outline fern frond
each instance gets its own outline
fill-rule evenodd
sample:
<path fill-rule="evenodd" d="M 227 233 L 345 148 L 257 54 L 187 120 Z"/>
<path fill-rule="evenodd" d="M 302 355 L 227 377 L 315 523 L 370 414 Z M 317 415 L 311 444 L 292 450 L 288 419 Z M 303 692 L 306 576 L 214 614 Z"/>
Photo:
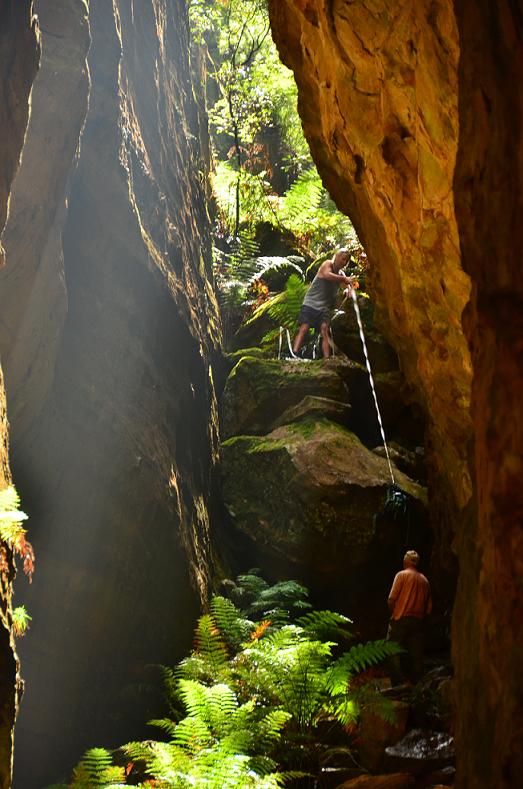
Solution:
<path fill-rule="evenodd" d="M 313 610 L 296 620 L 296 624 L 304 629 L 304 631 L 315 637 L 320 639 L 327 638 L 350 638 L 350 633 L 345 629 L 345 625 L 352 624 L 352 620 L 338 613 L 327 610 L 321 611 Z"/>
<path fill-rule="evenodd" d="M 217 675 L 227 667 L 228 658 L 226 646 L 222 636 L 213 619 L 210 615 L 203 615 L 198 622 L 195 635 L 195 651 L 209 666 L 212 672 Z"/>
<path fill-rule="evenodd" d="M 362 710 L 367 709 L 374 715 L 393 725 L 396 721 L 396 709 L 392 700 L 382 695 L 371 683 L 367 682 L 351 691 L 335 698 L 328 708 L 336 717 L 343 726 L 347 726 L 357 722 Z"/>
<path fill-rule="evenodd" d="M 18 517 L 17 519 L 21 521 L 27 519 L 28 516 L 24 513 L 19 511 L 20 503 L 20 498 L 14 486 L 11 485 L 0 491 L 0 518 L 2 518 L 8 513 L 15 513 Z"/>
<path fill-rule="evenodd" d="M 172 739 L 177 728 L 177 724 L 169 719 L 153 719 L 148 722 L 148 725 L 154 726 L 160 729 Z"/>
<path fill-rule="evenodd" d="M 377 640 L 369 643 L 355 645 L 332 664 L 327 674 L 326 681 L 326 687 L 331 695 L 341 694 L 346 691 L 349 680 L 354 676 L 372 666 L 378 664 L 390 656 L 401 653 L 403 649 L 393 641 Z"/>
<path fill-rule="evenodd" d="M 236 583 L 242 589 L 251 594 L 256 595 L 260 592 L 269 587 L 268 583 L 261 575 L 261 570 L 258 568 L 251 568 L 247 573 L 238 575 Z"/>
<path fill-rule="evenodd" d="M 240 644 L 247 638 L 254 627 L 253 623 L 244 617 L 236 606 L 228 599 L 221 596 L 213 596 L 210 607 L 213 620 L 223 637 L 229 645 L 235 648 L 239 648 Z"/>
<path fill-rule="evenodd" d="M 309 286 L 296 274 L 291 274 L 286 283 L 284 291 L 270 298 L 254 311 L 250 319 L 244 323 L 246 325 L 266 314 L 279 326 L 291 329 L 295 328 L 296 323 L 302 303 Z"/>
<path fill-rule="evenodd" d="M 74 789 L 89 789 L 92 787 L 115 787 L 125 786 L 125 770 L 121 767 L 114 766 L 110 752 L 103 748 L 94 748 L 89 750 L 85 753 L 83 758 L 73 772 L 73 780 L 71 786 Z"/>
<path fill-rule="evenodd" d="M 180 680 L 180 692 L 188 712 L 188 717 L 203 721 L 212 733 L 218 733 L 228 726 L 228 719 L 235 714 L 238 708 L 238 702 L 235 692 L 228 686 L 224 684 L 219 684 L 208 687 L 191 680 Z"/>
<path fill-rule="evenodd" d="M 185 749 L 191 753 L 197 753 L 201 748 L 210 746 L 214 740 L 208 726 L 201 718 L 195 717 L 187 717 L 182 720 L 176 728 L 172 739 L 173 743 Z"/>

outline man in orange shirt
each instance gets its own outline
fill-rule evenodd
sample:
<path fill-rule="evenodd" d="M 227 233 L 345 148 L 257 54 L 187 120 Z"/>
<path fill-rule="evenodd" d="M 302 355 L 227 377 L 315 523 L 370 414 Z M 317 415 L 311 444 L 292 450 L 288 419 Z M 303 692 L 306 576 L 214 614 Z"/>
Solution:
<path fill-rule="evenodd" d="M 406 648 L 411 662 L 411 678 L 416 682 L 420 679 L 423 672 L 423 628 L 424 618 L 431 613 L 432 605 L 430 586 L 426 577 L 418 571 L 417 567 L 420 557 L 416 551 L 410 550 L 405 553 L 403 564 L 404 569 L 396 575 L 388 599 L 388 605 L 391 612 L 391 618 L 387 635 L 387 639 L 396 641 Z M 395 675 L 392 680 L 397 681 L 401 676 L 400 656 L 394 656 L 392 661 Z"/>

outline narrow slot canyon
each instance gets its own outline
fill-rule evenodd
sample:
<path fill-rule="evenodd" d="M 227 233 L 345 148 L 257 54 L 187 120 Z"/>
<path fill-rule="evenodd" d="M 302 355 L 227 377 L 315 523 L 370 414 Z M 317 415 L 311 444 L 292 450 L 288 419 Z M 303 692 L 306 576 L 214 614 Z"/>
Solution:
<path fill-rule="evenodd" d="M 286 774 L 288 787 L 397 789 L 447 785 L 460 789 L 517 787 L 523 782 L 522 287 L 519 272 L 523 240 L 522 126 L 523 6 L 519 0 L 420 0 L 416 5 L 378 0 L 140 0 L 3 0 L 0 9 L 0 507 L 0 789 L 126 785 L 272 787 Z M 408 549 L 416 551 L 433 592 L 421 678 L 410 648 L 399 657 L 387 636 L 389 590 Z M 333 282 L 331 311 L 316 324 L 315 344 L 296 340 L 308 299 L 321 279 Z M 351 295 L 359 307 L 382 429 L 378 421 Z M 278 672 L 292 680 L 301 665 L 309 683 L 299 704 Z M 432 737 L 421 768 L 411 755 Z M 396 665 L 413 670 L 395 683 Z M 146 725 L 161 718 L 161 732 Z"/>

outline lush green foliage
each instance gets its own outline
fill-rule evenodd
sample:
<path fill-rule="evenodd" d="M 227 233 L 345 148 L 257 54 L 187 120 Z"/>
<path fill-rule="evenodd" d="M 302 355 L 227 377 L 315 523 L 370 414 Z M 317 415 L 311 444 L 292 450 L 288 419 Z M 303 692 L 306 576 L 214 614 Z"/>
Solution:
<path fill-rule="evenodd" d="M 30 621 L 32 621 L 32 617 L 28 613 L 24 605 L 13 608 L 12 624 L 15 637 L 22 637 L 28 630 Z"/>
<path fill-rule="evenodd" d="M 215 154 L 215 164 L 212 180 L 217 209 L 215 257 L 218 290 L 221 295 L 227 334 L 232 334 L 246 314 L 261 302 L 265 286 L 259 284 L 263 274 L 258 263 L 257 234 L 262 223 L 271 226 L 287 239 L 288 243 L 309 260 L 330 248 L 344 244 L 352 229 L 350 221 L 338 211 L 323 186 L 311 158 L 297 111 L 297 90 L 292 73 L 281 62 L 271 37 L 266 0 L 191 0 L 189 9 L 194 39 L 205 53 L 208 73 L 207 102 Z"/>
<path fill-rule="evenodd" d="M 20 557 L 23 562 L 23 569 L 31 583 L 34 565 L 35 558 L 32 546 L 26 539 L 27 532 L 21 524 L 29 517 L 20 508 L 20 499 L 15 488 L 11 485 L 0 491 L 0 577 L 4 583 L 8 583 L 12 569 L 9 557 Z M 15 636 L 23 636 L 27 630 L 31 619 L 24 606 L 20 606 L 13 611 L 12 625 Z"/>
<path fill-rule="evenodd" d="M 227 584 L 231 596 L 239 605 L 222 596 L 213 596 L 209 612 L 198 619 L 193 652 L 174 669 L 164 668 L 163 676 L 171 716 L 149 722 L 163 733 L 164 739 L 129 744 L 119 751 L 115 761 L 109 752 L 98 748 L 88 752 L 74 772 L 71 787 L 137 785 L 141 786 L 190 787 L 270 788 L 282 785 L 287 780 L 315 767 L 303 754 L 313 753 L 320 722 L 335 718 L 343 725 L 354 724 L 362 707 L 368 707 L 390 719 L 392 707 L 371 684 L 362 680 L 362 672 L 400 650 L 395 643 L 382 641 L 355 645 L 341 653 L 338 645 L 350 639 L 349 618 L 335 612 L 311 610 L 305 587 L 291 580 L 271 586 L 254 570 Z"/>

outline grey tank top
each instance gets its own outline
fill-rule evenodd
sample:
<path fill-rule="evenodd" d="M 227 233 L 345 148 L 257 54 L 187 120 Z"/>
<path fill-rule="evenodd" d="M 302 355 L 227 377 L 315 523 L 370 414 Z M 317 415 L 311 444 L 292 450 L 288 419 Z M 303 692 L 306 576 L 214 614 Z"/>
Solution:
<path fill-rule="evenodd" d="M 330 311 L 334 308 L 337 294 L 340 287 L 340 282 L 331 281 L 316 275 L 304 299 L 303 304 L 319 311 Z"/>

